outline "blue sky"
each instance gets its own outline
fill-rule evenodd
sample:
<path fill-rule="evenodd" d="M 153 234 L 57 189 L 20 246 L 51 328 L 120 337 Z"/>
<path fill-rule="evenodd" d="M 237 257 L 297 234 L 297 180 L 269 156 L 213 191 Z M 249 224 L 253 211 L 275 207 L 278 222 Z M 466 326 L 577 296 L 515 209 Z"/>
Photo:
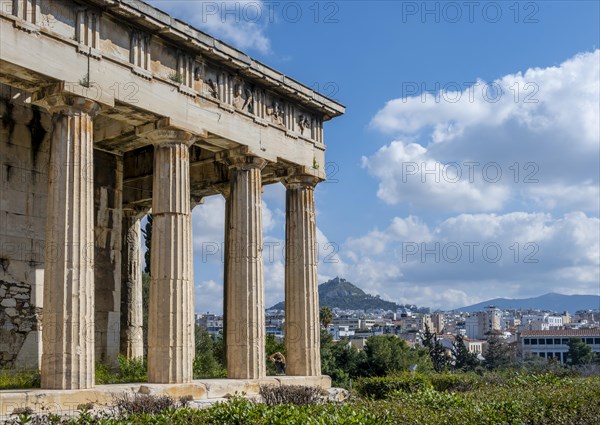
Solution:
<path fill-rule="evenodd" d="M 343 103 L 348 109 L 345 115 L 325 124 L 329 181 L 318 186 L 316 193 L 318 237 L 320 252 L 320 283 L 338 275 L 383 298 L 437 308 L 452 308 L 500 296 L 520 298 L 550 292 L 600 294 L 600 122 L 600 58 L 599 1 L 486 2 L 418 2 L 390 1 L 302 2 L 228 1 L 149 1 L 153 5 L 241 49 L 257 59 Z M 223 242 L 223 199 L 213 196 L 193 210 L 196 311 L 222 312 L 222 263 L 213 250 Z M 278 184 L 265 188 L 264 199 L 266 305 L 283 300 L 284 187 Z"/>

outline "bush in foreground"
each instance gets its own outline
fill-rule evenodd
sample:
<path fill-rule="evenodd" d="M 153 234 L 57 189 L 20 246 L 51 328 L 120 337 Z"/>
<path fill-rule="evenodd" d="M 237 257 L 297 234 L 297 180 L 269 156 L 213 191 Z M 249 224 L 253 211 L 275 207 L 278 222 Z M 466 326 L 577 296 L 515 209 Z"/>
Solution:
<path fill-rule="evenodd" d="M 411 373 L 405 372 L 382 377 L 378 377 L 362 378 L 357 381 L 356 390 L 360 396 L 375 399 L 382 399 L 387 398 L 396 391 L 401 391 L 411 393 L 418 392 L 433 387 L 426 376 L 417 373 L 413 376 Z"/>
<path fill-rule="evenodd" d="M 473 389 L 460 392 L 434 390 L 430 382 L 413 385 L 407 377 L 390 377 L 391 382 L 410 382 L 386 393 L 382 399 L 376 400 L 365 398 L 354 399 L 350 402 L 313 404 L 259 404 L 240 397 L 235 397 L 225 403 L 218 403 L 206 409 L 179 408 L 174 400 L 156 403 L 160 407 L 153 413 L 148 409 L 141 411 L 124 409 L 92 419 L 88 412 L 83 411 L 78 419 L 61 419 L 57 422 L 45 421 L 18 422 L 18 416 L 10 423 L 58 423 L 75 425 L 94 424 L 104 425 L 133 424 L 237 425 L 357 425 L 428 424 L 432 425 L 451 424 L 477 425 L 484 424 L 563 424 L 590 425 L 600 423 L 600 378 L 560 378 L 549 375 L 532 376 L 526 375 L 483 376 Z M 449 379 L 440 386 L 450 386 L 456 382 Z M 427 377 L 419 377 L 417 382 L 422 382 Z"/>
<path fill-rule="evenodd" d="M 318 404 L 322 402 L 323 396 L 327 395 L 327 392 L 319 387 L 292 385 L 279 386 L 271 385 L 265 385 L 260 387 L 259 394 L 262 396 L 264 404 L 271 406 L 279 404 L 309 405 L 314 404 Z"/>

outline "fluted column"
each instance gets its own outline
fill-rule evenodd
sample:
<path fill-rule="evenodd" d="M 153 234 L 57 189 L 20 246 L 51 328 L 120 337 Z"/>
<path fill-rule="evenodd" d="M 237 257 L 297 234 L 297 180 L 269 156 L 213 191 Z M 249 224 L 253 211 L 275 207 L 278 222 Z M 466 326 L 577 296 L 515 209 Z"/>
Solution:
<path fill-rule="evenodd" d="M 142 283 L 142 263 L 140 245 L 141 223 L 137 212 L 132 210 L 124 210 L 122 224 L 122 260 L 121 265 L 122 269 L 121 310 L 120 349 L 121 354 L 131 359 L 143 356 L 143 307 L 142 296 L 143 292 Z"/>
<path fill-rule="evenodd" d="M 287 358 L 286 374 L 300 376 L 316 376 L 321 375 L 319 310 L 318 289 L 315 211 L 314 202 L 314 188 L 317 180 L 311 176 L 295 176 L 286 180 L 286 260 L 285 269 L 285 339 Z"/>
<path fill-rule="evenodd" d="M 98 104 L 84 98 L 58 95 L 38 102 L 53 114 L 54 127 L 51 139 L 46 218 L 46 253 L 44 279 L 43 343 L 41 374 L 41 387 L 51 389 L 73 389 L 90 388 L 94 386 L 94 233 L 93 164 L 93 117 L 99 109 Z"/>
<path fill-rule="evenodd" d="M 220 185 L 215 189 L 225 198 L 225 213 L 224 238 L 222 258 L 223 260 L 223 319 L 223 340 L 225 359 L 225 367 L 227 367 L 227 321 L 228 291 L 232 283 L 228 276 L 228 263 L 229 255 L 227 255 L 231 244 L 230 239 L 231 235 L 230 228 L 231 205 L 230 196 L 230 184 L 223 184 L 225 185 Z"/>
<path fill-rule="evenodd" d="M 230 169 L 230 186 L 229 205 L 227 209 L 227 223 L 229 235 L 227 239 L 226 264 L 226 298 L 225 318 L 227 329 L 227 369 L 229 378 L 248 379 L 257 379 L 264 378 L 266 374 L 265 343 L 265 321 L 264 282 L 262 256 L 262 193 L 261 170 L 266 164 L 265 160 L 256 157 L 241 155 L 228 158 Z"/>
<path fill-rule="evenodd" d="M 193 140 L 191 135 L 182 131 L 168 130 L 157 130 L 147 137 L 155 144 L 154 161 L 152 212 L 153 218 L 153 229 L 151 247 L 151 274 L 149 308 L 148 363 L 148 381 L 156 383 L 176 383 L 191 382 L 194 351 L 194 316 L 192 238 L 190 200 L 189 147 Z"/>

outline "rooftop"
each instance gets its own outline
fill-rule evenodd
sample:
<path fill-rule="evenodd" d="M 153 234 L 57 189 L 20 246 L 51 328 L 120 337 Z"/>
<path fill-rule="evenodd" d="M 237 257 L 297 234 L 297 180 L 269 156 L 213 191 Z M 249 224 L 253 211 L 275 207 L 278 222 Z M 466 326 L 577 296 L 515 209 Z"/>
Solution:
<path fill-rule="evenodd" d="M 532 336 L 591 336 L 600 336 L 600 328 L 595 328 L 591 329 L 567 329 L 545 330 L 529 330 L 521 332 L 521 337 Z"/>

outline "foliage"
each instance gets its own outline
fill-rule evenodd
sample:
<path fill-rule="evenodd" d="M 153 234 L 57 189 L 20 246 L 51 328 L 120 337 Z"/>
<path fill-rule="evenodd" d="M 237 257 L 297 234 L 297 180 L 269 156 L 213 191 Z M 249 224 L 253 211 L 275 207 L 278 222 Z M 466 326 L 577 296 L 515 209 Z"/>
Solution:
<path fill-rule="evenodd" d="M 437 391 L 425 382 L 433 376 L 443 376 L 451 374 L 432 374 L 428 377 L 423 374 L 420 387 L 409 387 L 412 391 L 390 390 L 386 399 L 355 398 L 348 402 L 298 405 L 292 404 L 277 404 L 271 405 L 256 403 L 241 397 L 234 397 L 224 403 L 217 403 L 204 409 L 180 408 L 183 403 L 172 400 L 161 400 L 143 399 L 149 396 L 131 395 L 127 398 L 140 398 L 133 403 L 124 403 L 123 407 L 94 417 L 83 411 L 78 418 L 58 418 L 45 414 L 33 420 L 30 412 L 21 412 L 22 418 L 15 414 L 7 423 L 11 425 L 23 423 L 86 425 L 92 423 L 100 425 L 134 424 L 237 425 L 368 425 L 427 424 L 431 425 L 454 424 L 468 425 L 515 424 L 559 424 L 596 425 L 600 417 L 600 378 L 562 378 L 550 374 L 540 375 L 524 375 L 511 372 L 487 372 L 482 377 L 472 377 L 479 380 L 472 390 L 461 392 Z M 405 374 L 405 382 L 410 382 L 409 374 Z M 386 378 L 365 378 L 372 381 Z M 460 373 L 457 376 L 475 376 Z"/>
<path fill-rule="evenodd" d="M 299 405 L 318 404 L 322 402 L 323 397 L 328 393 L 319 387 L 295 385 L 286 385 L 282 386 L 270 385 L 261 385 L 259 392 L 263 399 L 264 403 L 270 406 L 278 404 L 292 404 Z"/>
<path fill-rule="evenodd" d="M 348 339 L 343 339 L 337 342 L 333 342 L 332 336 L 325 331 L 321 331 L 321 363 L 322 373 L 331 377 L 333 386 L 350 389 L 352 384 L 352 379 L 356 378 L 363 371 L 362 367 L 365 358 L 364 351 L 360 352 L 352 345 Z"/>
<path fill-rule="evenodd" d="M 327 330 L 330 323 L 332 322 L 333 318 L 333 313 L 330 307 L 322 307 L 320 310 L 320 321 L 324 328 Z"/>
<path fill-rule="evenodd" d="M 408 371 L 412 365 L 417 365 L 417 370 L 424 372 L 432 369 L 432 365 L 426 350 L 422 348 L 410 348 L 405 341 L 393 335 L 378 335 L 369 337 L 364 350 L 365 354 L 365 358 L 364 363 L 360 365 L 359 376 L 383 376 L 395 372 Z"/>
<path fill-rule="evenodd" d="M 432 374 L 429 376 L 429 380 L 435 390 L 442 392 L 463 392 L 472 391 L 482 385 L 482 378 L 478 375 L 470 373 L 445 373 L 441 374 Z"/>
<path fill-rule="evenodd" d="M 430 331 L 429 326 L 425 323 L 425 329 L 423 341 L 423 345 L 428 351 L 434 368 L 436 372 L 439 372 L 446 369 L 449 363 L 444 349 L 441 343 L 437 338 L 437 334 Z"/>
<path fill-rule="evenodd" d="M 390 373 L 409 371 L 411 366 L 417 365 L 417 370 L 421 372 L 432 371 L 432 366 L 427 351 L 422 348 L 410 348 L 405 341 L 393 335 L 378 335 L 368 337 L 364 350 L 358 351 L 346 338 L 334 343 L 331 336 L 325 331 L 321 331 L 321 359 L 322 373 L 331 377 L 334 386 L 351 389 L 352 381 L 360 377 L 371 376 L 384 376 Z"/>
<path fill-rule="evenodd" d="M 172 73 L 168 75 L 169 79 L 174 82 L 179 84 L 183 83 L 183 79 L 181 75 L 179 73 L 175 72 Z"/>
<path fill-rule="evenodd" d="M 227 376 L 226 369 L 221 361 L 220 354 L 221 349 L 218 345 L 222 345 L 222 338 L 215 339 L 210 335 L 206 329 L 196 326 L 195 329 L 195 355 L 193 363 L 193 373 L 194 379 L 209 378 L 223 378 Z"/>
<path fill-rule="evenodd" d="M 459 333 L 455 336 L 455 341 L 453 342 L 452 353 L 455 360 L 454 364 L 454 368 L 458 370 L 467 371 L 472 371 L 479 365 L 479 361 L 476 353 L 472 353 L 468 350 L 464 341 L 464 337 Z"/>
<path fill-rule="evenodd" d="M 496 369 L 506 367 L 514 362 L 515 354 L 514 349 L 509 345 L 506 342 L 498 333 L 490 333 L 490 334 L 487 340 L 488 346 L 484 356 L 485 360 L 484 364 L 489 369 Z"/>
<path fill-rule="evenodd" d="M 111 371 L 104 363 L 96 362 L 95 368 L 96 384 L 100 385 L 107 384 L 143 382 L 147 382 L 147 366 L 145 358 L 129 359 L 124 356 L 120 355 L 118 357 L 118 371 Z"/>
<path fill-rule="evenodd" d="M 113 397 L 114 411 L 116 417 L 124 417 L 136 414 L 156 414 L 172 408 L 183 407 L 187 405 L 188 398 L 184 397 L 178 401 L 167 395 L 153 395 L 134 393 L 121 393 Z"/>
<path fill-rule="evenodd" d="M 26 388 L 40 388 L 40 378 L 39 371 L 19 370 L 14 370 L 0 369 L 0 390 Z"/>
<path fill-rule="evenodd" d="M 423 375 L 418 373 L 413 374 L 406 372 L 382 377 L 372 377 L 362 378 L 357 381 L 356 389 L 359 394 L 364 397 L 371 397 L 375 399 L 384 399 L 389 397 L 394 393 L 398 391 L 413 393 L 426 389 L 431 388 L 431 384 L 427 378 Z"/>
<path fill-rule="evenodd" d="M 592 363 L 594 360 L 594 355 L 590 346 L 585 343 L 581 338 L 569 338 L 568 345 L 567 360 L 570 365 L 578 366 Z"/>

